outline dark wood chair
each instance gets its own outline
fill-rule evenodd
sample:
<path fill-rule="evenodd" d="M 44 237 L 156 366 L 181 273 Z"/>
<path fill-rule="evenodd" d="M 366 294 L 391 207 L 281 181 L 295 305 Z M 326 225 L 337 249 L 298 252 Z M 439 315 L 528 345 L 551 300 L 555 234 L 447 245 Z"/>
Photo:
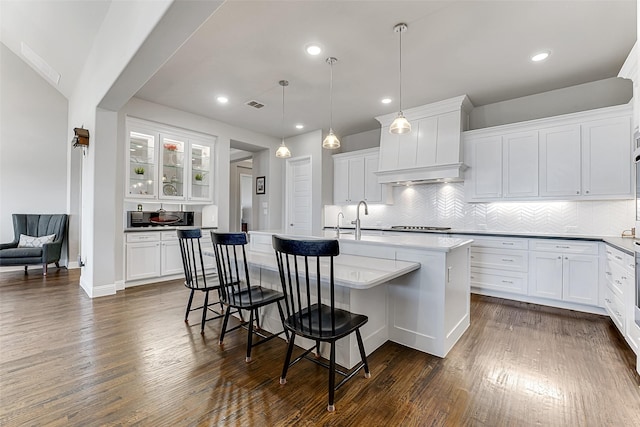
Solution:
<path fill-rule="evenodd" d="M 227 306 L 235 309 L 248 311 L 250 315 L 248 323 L 243 325 L 248 329 L 248 336 L 246 356 L 246 362 L 250 362 L 252 348 L 269 340 L 283 333 L 288 337 L 288 332 L 284 329 L 279 333 L 267 336 L 260 332 L 259 313 L 259 308 L 275 303 L 277 305 L 281 321 L 284 325 L 284 313 L 281 305 L 284 295 L 280 292 L 258 286 L 251 286 L 245 248 L 247 241 L 246 233 L 219 233 L 211 231 L 211 233 L 217 266 L 221 300 Z M 231 311 L 227 310 L 224 320 L 219 342 L 222 346 Z M 257 342 L 252 341 L 254 334 L 263 339 Z M 255 320 L 257 327 L 253 326 Z"/>
<path fill-rule="evenodd" d="M 177 234 L 179 240 L 185 278 L 184 285 L 190 290 L 190 294 L 185 315 L 185 322 L 188 322 L 189 312 L 202 309 L 201 334 L 204 333 L 205 322 L 223 317 L 224 307 L 220 299 L 220 287 L 215 273 L 207 274 L 205 270 L 202 250 L 200 242 L 201 234 L 201 229 L 178 229 Z M 204 292 L 204 302 L 202 306 L 192 308 L 193 297 L 196 291 Z M 218 300 L 212 304 L 209 304 L 209 291 L 218 292 Z M 207 311 L 211 311 L 216 315 L 207 319 Z M 220 304 L 220 312 L 213 309 L 216 304 Z"/>
<path fill-rule="evenodd" d="M 328 411 L 335 411 L 334 398 L 335 391 L 356 374 L 360 369 L 364 368 L 366 378 L 370 377 L 369 369 L 362 339 L 360 329 L 368 320 L 367 316 L 352 313 L 335 307 L 334 257 L 339 255 L 339 244 L 337 240 L 310 240 L 288 239 L 273 235 L 272 242 L 275 250 L 282 288 L 284 292 L 286 313 L 284 325 L 291 335 L 280 381 L 285 385 L 288 368 L 304 358 L 329 369 L 329 384 Z M 362 361 L 348 372 L 336 368 L 335 353 L 335 343 L 339 339 L 347 336 L 355 331 Z M 291 362 L 296 334 L 314 341 L 315 345 Z M 330 343 L 330 356 L 328 365 L 320 359 L 320 342 Z M 327 263 L 330 271 L 322 278 L 321 271 L 321 263 Z M 336 386 L 335 381 L 335 372 L 342 374 L 343 378 Z M 315 348 L 316 358 L 307 357 Z"/>

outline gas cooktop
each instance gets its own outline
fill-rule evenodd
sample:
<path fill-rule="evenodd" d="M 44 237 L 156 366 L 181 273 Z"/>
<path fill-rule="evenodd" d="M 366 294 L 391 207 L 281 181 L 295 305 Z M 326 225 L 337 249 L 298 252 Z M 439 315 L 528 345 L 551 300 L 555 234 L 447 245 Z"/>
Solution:
<path fill-rule="evenodd" d="M 414 231 L 444 231 L 451 230 L 451 227 L 447 227 L 425 226 L 404 226 L 398 225 L 396 226 L 391 226 L 392 231 L 393 230 Z"/>

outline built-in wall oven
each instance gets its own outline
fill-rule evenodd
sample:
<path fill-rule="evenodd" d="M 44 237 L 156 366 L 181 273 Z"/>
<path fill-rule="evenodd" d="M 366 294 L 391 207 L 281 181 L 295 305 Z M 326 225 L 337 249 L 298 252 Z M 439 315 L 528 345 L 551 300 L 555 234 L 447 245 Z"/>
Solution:
<path fill-rule="evenodd" d="M 635 227 L 636 233 L 640 233 L 640 131 L 636 131 L 634 134 L 634 154 L 633 154 L 635 178 Z M 638 326 L 640 326 L 640 241 L 636 240 L 635 243 L 635 285 L 635 321 Z"/>

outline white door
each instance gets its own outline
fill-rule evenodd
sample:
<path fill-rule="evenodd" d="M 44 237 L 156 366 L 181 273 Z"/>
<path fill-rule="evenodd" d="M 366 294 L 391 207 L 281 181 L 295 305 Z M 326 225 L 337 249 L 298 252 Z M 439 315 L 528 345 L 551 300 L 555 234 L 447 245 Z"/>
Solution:
<path fill-rule="evenodd" d="M 286 232 L 291 234 L 310 235 L 312 231 L 312 182 L 311 157 L 303 157 L 305 158 L 287 159 L 285 181 L 286 179 Z"/>

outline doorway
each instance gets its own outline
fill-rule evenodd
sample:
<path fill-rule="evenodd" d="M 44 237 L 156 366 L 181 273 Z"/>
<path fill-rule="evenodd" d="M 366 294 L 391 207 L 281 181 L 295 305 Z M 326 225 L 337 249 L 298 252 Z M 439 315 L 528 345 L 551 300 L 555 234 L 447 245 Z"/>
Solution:
<path fill-rule="evenodd" d="M 306 235 L 311 235 L 312 231 L 312 172 L 311 157 L 307 156 L 293 159 L 287 159 L 286 168 L 286 231 L 291 234 Z"/>

